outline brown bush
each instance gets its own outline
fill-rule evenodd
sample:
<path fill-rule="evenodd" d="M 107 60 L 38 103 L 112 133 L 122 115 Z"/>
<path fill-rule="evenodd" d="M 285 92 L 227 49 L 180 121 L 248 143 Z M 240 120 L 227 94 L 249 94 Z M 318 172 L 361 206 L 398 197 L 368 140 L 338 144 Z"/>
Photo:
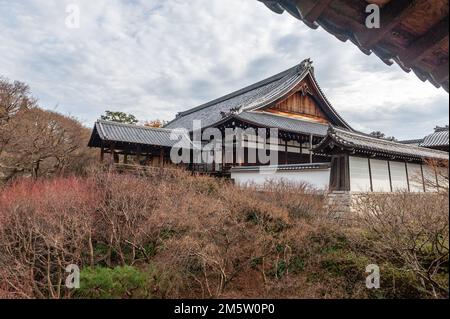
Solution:
<path fill-rule="evenodd" d="M 22 179 L 3 189 L 0 198 L 0 297 L 54 298 L 101 295 L 101 280 L 96 281 L 96 276 L 111 274 L 135 280 L 130 285 L 124 284 L 119 296 L 138 297 L 143 295 L 164 298 L 186 297 L 197 298 L 237 297 L 244 298 L 360 298 L 383 297 L 445 297 L 442 278 L 448 278 L 448 269 L 442 257 L 448 247 L 448 221 L 440 214 L 448 208 L 439 200 L 412 199 L 400 195 L 394 200 L 370 196 L 360 202 L 361 217 L 355 225 L 343 219 L 335 219 L 324 210 L 324 194 L 318 193 L 304 185 L 272 184 L 263 189 L 236 187 L 228 181 L 204 176 L 194 176 L 182 170 L 167 169 L 130 174 L 119 174 L 106 170 L 93 170 L 87 178 L 60 178 L 33 182 Z M 80 296 L 64 287 L 65 267 L 72 262 L 87 270 L 92 293 L 86 288 Z M 377 261 L 382 269 L 383 287 L 377 293 L 365 288 L 365 266 Z M 140 295 L 125 287 L 135 287 L 136 278 L 146 278 L 146 284 L 139 284 Z M 415 246 L 408 246 L 420 234 Z M 413 271 L 420 279 L 410 278 Z M 389 280 L 395 281 L 395 286 L 389 285 Z M 105 288 L 109 295 L 114 290 Z"/>
<path fill-rule="evenodd" d="M 359 215 L 357 219 L 357 224 L 366 233 L 364 237 L 367 244 L 367 253 L 377 259 L 391 262 L 400 269 L 412 272 L 416 276 L 417 282 L 413 285 L 418 289 L 433 297 L 448 297 L 449 219 L 448 212 L 448 195 L 440 193 L 432 194 L 428 193 L 400 193 L 390 196 L 375 194 L 367 194 L 359 198 L 358 203 Z"/>
<path fill-rule="evenodd" d="M 92 243 L 91 232 L 93 224 L 92 213 L 95 206 L 96 195 L 95 186 L 84 180 L 71 178 L 47 181 L 33 182 L 29 180 L 20 180 L 3 190 L 0 197 L 0 236 L 1 240 L 0 257 L 1 270 L 0 275 L 0 280 L 6 287 L 2 287 L 11 294 L 23 297 L 44 297 L 59 298 L 67 294 L 62 289 L 65 276 L 66 265 L 73 264 L 84 266 L 85 255 Z"/>

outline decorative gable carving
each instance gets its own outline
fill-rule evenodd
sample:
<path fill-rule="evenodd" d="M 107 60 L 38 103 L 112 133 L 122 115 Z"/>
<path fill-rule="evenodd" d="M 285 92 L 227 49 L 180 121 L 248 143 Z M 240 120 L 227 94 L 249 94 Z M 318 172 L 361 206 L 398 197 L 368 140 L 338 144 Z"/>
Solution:
<path fill-rule="evenodd" d="M 290 96 L 285 99 L 266 109 L 264 111 L 294 118 L 302 118 L 317 122 L 325 123 L 329 123 L 330 121 L 320 107 L 315 97 L 315 93 L 308 82 L 309 81 L 302 81 L 296 88 Z"/>

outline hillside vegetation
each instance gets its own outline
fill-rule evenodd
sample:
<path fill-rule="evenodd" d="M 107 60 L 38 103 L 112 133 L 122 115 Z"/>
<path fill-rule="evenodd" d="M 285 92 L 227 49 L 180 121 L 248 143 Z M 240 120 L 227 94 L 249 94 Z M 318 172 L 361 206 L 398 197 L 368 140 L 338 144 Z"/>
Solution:
<path fill-rule="evenodd" d="M 448 194 L 400 194 L 394 199 L 384 196 L 368 195 L 360 199 L 358 210 L 360 214 L 339 216 L 328 212 L 323 195 L 305 186 L 273 185 L 263 189 L 239 188 L 226 181 L 202 176 L 193 176 L 180 170 L 163 170 L 141 176 L 115 173 L 98 168 L 85 177 L 59 177 L 37 180 L 19 179 L 0 190 L 0 297 L 25 298 L 350 298 L 448 298 Z M 77 264 L 81 270 L 81 286 L 78 290 L 65 288 L 66 268 L 68 264 Z M 369 263 L 380 266 L 381 289 L 366 289 L 366 267 Z"/>

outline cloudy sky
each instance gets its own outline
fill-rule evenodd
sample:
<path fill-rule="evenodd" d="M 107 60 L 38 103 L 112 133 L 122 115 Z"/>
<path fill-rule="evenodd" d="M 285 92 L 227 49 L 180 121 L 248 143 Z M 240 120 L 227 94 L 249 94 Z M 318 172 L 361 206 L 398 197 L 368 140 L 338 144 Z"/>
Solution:
<path fill-rule="evenodd" d="M 322 30 L 311 30 L 300 22 L 287 14 L 277 15 L 255 0 L 69 0 L 24 0 L 18 1 L 0 0 L 0 75 L 28 83 L 43 107 L 74 116 L 89 126 L 107 109 L 133 113 L 141 120 L 161 119 L 170 121 L 176 113 L 241 88 L 291 67 L 308 57 L 312 58 L 319 83 L 332 104 L 353 127 L 367 132 L 379 130 L 399 138 L 421 137 L 431 132 L 434 126 L 448 124 L 448 93 L 422 82 L 412 74 L 405 74 L 398 66 L 387 67 L 375 56 L 366 56 L 350 43 L 343 43 Z M 66 27 L 69 4 L 76 4 L 80 10 L 80 28 Z"/>

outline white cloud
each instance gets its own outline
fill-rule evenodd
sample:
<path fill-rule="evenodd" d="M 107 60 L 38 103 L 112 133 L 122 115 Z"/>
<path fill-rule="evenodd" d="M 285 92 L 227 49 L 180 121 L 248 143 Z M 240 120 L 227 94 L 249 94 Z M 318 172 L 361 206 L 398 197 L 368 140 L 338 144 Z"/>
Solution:
<path fill-rule="evenodd" d="M 333 104 L 355 128 L 366 130 L 383 130 L 388 134 L 403 137 L 421 136 L 431 131 L 434 125 L 448 123 L 448 95 L 442 89 L 437 90 L 428 83 L 423 83 L 412 74 L 406 74 L 397 67 L 387 67 L 375 56 L 366 57 L 350 43 L 342 43 L 322 30 L 311 30 L 287 14 L 280 16 L 273 13 L 256 0 L 148 0 L 132 1 L 118 0 L 74 1 L 49 0 L 44 3 L 37 0 L 12 1 L 0 0 L 0 74 L 16 80 L 27 82 L 45 107 L 52 108 L 58 104 L 58 111 L 76 116 L 89 125 L 107 109 L 121 110 L 134 113 L 141 119 L 171 119 L 177 112 L 207 101 L 286 69 L 308 57 L 313 58 L 319 82 Z M 78 4 L 81 10 L 80 29 L 65 28 L 66 5 L 70 3 Z"/>

